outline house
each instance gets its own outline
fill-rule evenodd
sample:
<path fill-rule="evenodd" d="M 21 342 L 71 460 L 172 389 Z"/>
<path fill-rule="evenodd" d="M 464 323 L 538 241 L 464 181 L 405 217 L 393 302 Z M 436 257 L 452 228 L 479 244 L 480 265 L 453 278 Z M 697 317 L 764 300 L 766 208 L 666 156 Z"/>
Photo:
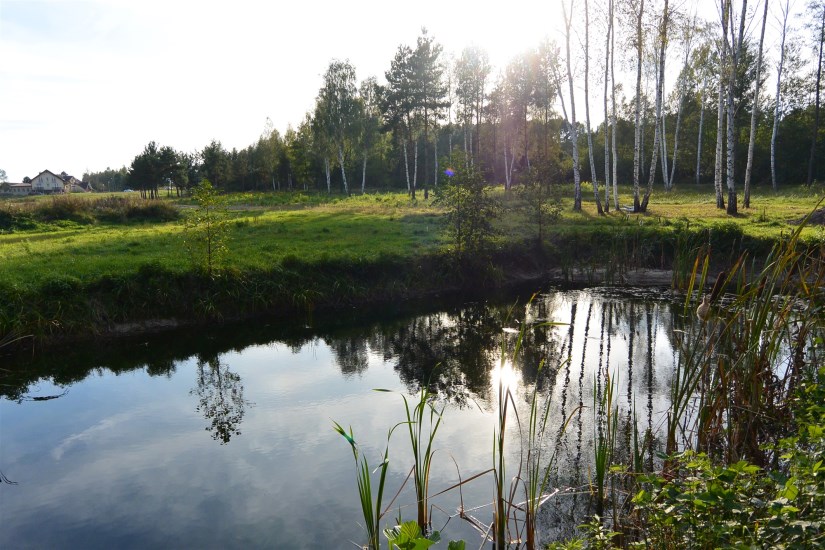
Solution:
<path fill-rule="evenodd" d="M 63 172 L 59 175 L 55 174 L 48 170 L 45 170 L 31 180 L 31 192 L 44 193 L 44 194 L 63 193 L 89 192 L 92 190 L 90 185 L 77 179 Z"/>
<path fill-rule="evenodd" d="M 6 192 L 12 195 L 16 196 L 20 196 L 29 195 L 32 191 L 32 185 L 29 183 L 9 183 Z"/>
<path fill-rule="evenodd" d="M 57 193 L 63 193 L 65 189 L 65 180 L 60 176 L 55 174 L 48 170 L 44 170 L 32 179 L 31 184 L 32 192 L 48 194 Z"/>

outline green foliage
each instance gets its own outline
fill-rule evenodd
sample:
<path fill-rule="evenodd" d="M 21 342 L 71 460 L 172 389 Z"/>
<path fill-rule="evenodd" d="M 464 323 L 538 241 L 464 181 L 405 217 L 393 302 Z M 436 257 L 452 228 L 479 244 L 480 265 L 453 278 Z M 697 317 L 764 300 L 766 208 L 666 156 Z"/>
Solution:
<path fill-rule="evenodd" d="M 371 470 L 367 459 L 360 452 L 353 435 L 352 428 L 347 432 L 338 422 L 333 422 L 335 431 L 347 440 L 351 447 L 356 465 L 356 472 L 359 497 L 368 538 L 370 550 L 380 550 L 380 521 L 385 512 L 381 512 L 385 482 L 389 464 L 388 452 L 389 443 L 385 448 L 381 463 L 375 470 L 379 471 L 379 477 L 377 491 L 373 494 L 372 476 L 373 470 Z M 389 441 L 392 431 L 391 429 L 386 440 Z"/>
<path fill-rule="evenodd" d="M 192 192 L 197 205 L 195 211 L 185 219 L 185 243 L 193 265 L 203 269 L 211 276 L 221 265 L 227 253 L 227 245 L 228 227 L 227 220 L 228 214 L 224 200 L 208 180 L 204 179 Z"/>
<path fill-rule="evenodd" d="M 440 533 L 437 531 L 432 532 L 429 536 L 424 536 L 417 522 L 413 521 L 409 521 L 391 528 L 384 529 L 385 536 L 388 540 L 388 546 L 390 550 L 397 548 L 400 550 L 425 550 L 440 541 Z"/>
<path fill-rule="evenodd" d="M 500 208 L 490 189 L 485 183 L 483 176 L 476 166 L 467 164 L 460 155 L 453 155 L 458 168 L 447 184 L 438 188 L 436 199 L 436 203 L 444 207 L 449 233 L 459 259 L 476 258 L 483 257 L 489 250 L 492 238 L 497 232 L 492 220 L 498 217 Z"/>
<path fill-rule="evenodd" d="M 428 497 L 430 472 L 434 451 L 433 444 L 442 419 L 443 407 L 438 411 L 433 404 L 434 396 L 426 387 L 422 387 L 419 393 L 418 399 L 411 411 L 406 395 L 401 394 L 405 405 L 406 421 L 414 461 L 413 472 L 413 479 L 416 493 L 418 526 L 421 531 L 426 533 L 430 526 L 428 511 Z M 424 432 L 425 420 L 428 416 L 429 432 Z"/>
<path fill-rule="evenodd" d="M 518 196 L 524 201 L 529 217 L 537 227 L 539 245 L 543 245 L 547 226 L 555 222 L 560 218 L 562 210 L 561 197 L 559 186 L 551 183 L 548 171 L 540 171 L 534 167 L 527 175 L 526 179 L 517 189 Z"/>

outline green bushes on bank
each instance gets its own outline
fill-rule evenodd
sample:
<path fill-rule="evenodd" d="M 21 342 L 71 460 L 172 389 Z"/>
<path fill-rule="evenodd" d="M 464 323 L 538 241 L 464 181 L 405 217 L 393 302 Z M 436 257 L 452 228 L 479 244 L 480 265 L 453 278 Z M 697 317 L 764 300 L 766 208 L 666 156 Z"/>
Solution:
<path fill-rule="evenodd" d="M 109 196 L 102 198 L 83 198 L 71 195 L 59 195 L 42 200 L 25 202 L 0 202 L 0 232 L 20 231 L 34 229 L 40 224 L 51 224 L 57 222 L 73 222 L 77 224 L 86 225 L 100 222 L 117 223 L 140 222 L 162 222 L 180 219 L 180 210 L 170 202 L 144 200 L 137 197 Z"/>

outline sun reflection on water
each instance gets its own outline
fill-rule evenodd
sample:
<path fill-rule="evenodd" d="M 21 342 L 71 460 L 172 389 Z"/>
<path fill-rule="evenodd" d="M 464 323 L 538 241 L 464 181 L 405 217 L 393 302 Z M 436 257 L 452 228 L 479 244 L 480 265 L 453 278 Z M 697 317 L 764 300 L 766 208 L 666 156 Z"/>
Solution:
<path fill-rule="evenodd" d="M 499 361 L 492 369 L 490 376 L 491 384 L 491 388 L 494 393 L 498 392 L 500 385 L 503 392 L 509 390 L 514 394 L 520 384 L 522 377 L 520 371 L 516 370 L 510 360 Z"/>

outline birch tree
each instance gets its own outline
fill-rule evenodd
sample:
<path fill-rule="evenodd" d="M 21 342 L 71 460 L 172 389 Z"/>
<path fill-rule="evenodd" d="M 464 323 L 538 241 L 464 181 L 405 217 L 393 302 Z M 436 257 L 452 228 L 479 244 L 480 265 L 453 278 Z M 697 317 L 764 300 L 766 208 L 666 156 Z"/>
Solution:
<path fill-rule="evenodd" d="M 822 70 L 823 50 L 823 45 L 825 42 L 825 3 L 818 4 L 817 0 L 811 0 L 808 5 L 808 9 L 811 15 L 819 18 L 819 24 L 813 27 L 816 32 L 816 43 L 818 43 L 818 55 L 816 68 L 815 91 L 815 107 L 809 160 L 808 167 L 808 172 L 806 185 L 810 187 L 813 181 L 815 165 L 817 139 L 819 128 L 820 106 L 820 90 Z"/>
<path fill-rule="evenodd" d="M 733 0 L 725 0 L 728 17 L 728 22 L 731 26 L 730 31 L 730 55 L 727 66 L 727 99 L 726 103 L 727 119 L 727 146 L 726 167 L 728 202 L 726 211 L 730 215 L 735 215 L 738 211 L 734 176 L 736 136 L 735 131 L 735 116 L 734 89 L 744 42 L 744 35 L 747 7 L 747 0 L 743 0 L 741 8 L 738 35 L 734 38 L 733 27 Z"/>
<path fill-rule="evenodd" d="M 613 170 L 612 174 L 614 206 L 617 211 L 619 209 L 618 190 L 618 163 L 617 132 L 618 128 L 617 123 L 616 80 L 615 82 L 615 24 L 614 26 L 615 7 L 614 0 L 610 0 L 610 20 L 611 24 L 610 41 L 610 57 L 611 101 L 612 135 L 611 140 L 613 164 Z"/>
<path fill-rule="evenodd" d="M 659 43 L 658 62 L 658 76 L 656 80 L 656 96 L 655 100 L 656 108 L 654 127 L 654 139 L 650 172 L 648 178 L 648 185 L 644 197 L 640 206 L 639 211 L 644 212 L 646 211 L 652 191 L 655 178 L 655 170 L 657 162 L 657 155 L 659 151 L 660 129 L 664 128 L 661 122 L 662 118 L 662 105 L 665 71 L 665 57 L 667 42 L 667 35 L 669 16 L 669 7 L 668 0 L 665 0 L 658 36 Z"/>
<path fill-rule="evenodd" d="M 644 0 L 640 0 L 639 6 L 636 16 L 636 38 L 635 42 L 636 48 L 636 90 L 634 116 L 634 141 L 633 180 L 634 212 L 641 212 L 640 193 L 640 178 L 641 156 L 642 139 L 641 130 L 641 99 L 643 91 L 642 88 L 642 64 L 644 47 L 643 36 L 643 30 Z"/>
<path fill-rule="evenodd" d="M 748 153 L 744 185 L 743 204 L 744 208 L 750 208 L 750 187 L 752 174 L 753 160 L 756 132 L 756 120 L 759 103 L 759 93 L 761 85 L 761 74 L 763 47 L 768 10 L 768 0 L 764 0 L 764 6 L 756 69 L 756 75 L 754 83 L 754 89 L 749 138 Z"/>
<path fill-rule="evenodd" d="M 574 0 L 570 0 L 569 11 L 566 2 L 562 2 L 563 13 L 565 28 L 566 60 L 567 78 L 569 89 L 570 111 L 571 117 L 569 122 L 571 131 L 574 183 L 574 211 L 581 211 L 582 207 L 581 186 L 579 163 L 578 140 L 573 79 L 571 64 L 571 60 L 570 39 L 572 18 L 573 14 Z"/>
<path fill-rule="evenodd" d="M 379 89 L 375 77 L 369 77 L 360 84 L 359 91 L 359 125 L 358 140 L 362 156 L 362 170 L 361 193 L 365 194 L 367 163 L 368 157 L 378 138 L 380 124 Z"/>
<path fill-rule="evenodd" d="M 729 15 L 728 4 L 728 0 L 720 0 L 722 36 L 720 42 L 720 55 L 718 85 L 717 122 L 717 136 L 715 156 L 714 181 L 717 208 L 724 209 L 725 205 L 722 189 L 722 173 L 724 133 L 725 92 L 726 78 L 722 75 L 726 69 L 728 49 L 727 32 Z"/>
<path fill-rule="evenodd" d="M 790 0 L 785 0 L 784 4 L 780 3 L 780 9 L 782 14 L 781 27 L 780 56 L 777 71 L 776 89 L 774 110 L 773 123 L 771 138 L 771 178 L 773 191 L 777 191 L 776 164 L 776 143 L 778 132 L 780 108 L 782 102 L 781 85 L 786 53 L 786 46 L 787 24 L 790 11 Z"/>
<path fill-rule="evenodd" d="M 604 209 L 606 214 L 610 211 L 611 169 L 610 157 L 609 138 L 612 124 L 610 114 L 608 107 L 608 90 L 610 82 L 610 78 L 609 71 L 611 66 L 610 61 L 612 52 L 611 45 L 611 40 L 613 33 L 613 10 L 614 4 L 613 0 L 609 0 L 608 5 L 607 33 L 605 43 L 604 76 L 604 91 L 603 98 L 604 120 L 604 150 L 605 182 L 605 200 Z M 613 137 L 615 137 L 615 126 L 612 126 Z M 613 88 L 615 91 L 615 82 Z M 614 165 L 616 160 L 614 156 Z"/>
<path fill-rule="evenodd" d="M 593 152 L 593 145 L 590 118 L 589 101 L 589 31 L 590 27 L 589 16 L 589 1 L 585 0 L 585 49 L 584 53 L 585 57 L 584 96 L 586 120 L 586 129 L 589 159 L 594 198 L 597 207 L 597 211 L 600 216 L 604 214 L 598 190 L 598 181 Z"/>
<path fill-rule="evenodd" d="M 318 95 L 318 104 L 321 108 L 316 113 L 320 117 L 319 128 L 328 134 L 329 140 L 337 155 L 341 171 L 344 194 L 350 194 L 346 176 L 345 163 L 345 150 L 352 135 L 357 118 L 357 98 L 355 69 L 348 61 L 332 60 L 324 76 L 324 83 Z M 329 175 L 329 160 L 326 156 L 328 191 L 330 186 Z"/>

